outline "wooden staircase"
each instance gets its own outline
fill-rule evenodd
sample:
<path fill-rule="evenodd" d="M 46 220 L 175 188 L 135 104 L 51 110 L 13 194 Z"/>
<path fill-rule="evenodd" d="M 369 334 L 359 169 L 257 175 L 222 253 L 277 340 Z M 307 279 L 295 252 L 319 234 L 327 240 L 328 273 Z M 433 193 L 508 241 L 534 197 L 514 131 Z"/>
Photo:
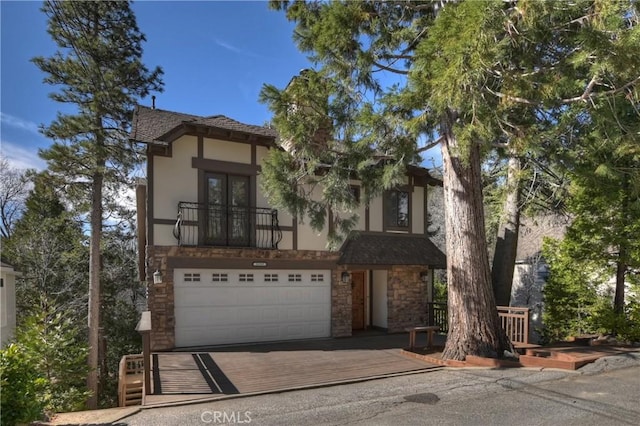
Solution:
<path fill-rule="evenodd" d="M 133 355 L 127 355 L 123 356 L 119 364 L 119 372 L 118 395 L 119 406 L 123 407 L 126 406 L 141 405 L 143 397 L 144 369 L 144 359 L 142 354 L 137 354 Z"/>

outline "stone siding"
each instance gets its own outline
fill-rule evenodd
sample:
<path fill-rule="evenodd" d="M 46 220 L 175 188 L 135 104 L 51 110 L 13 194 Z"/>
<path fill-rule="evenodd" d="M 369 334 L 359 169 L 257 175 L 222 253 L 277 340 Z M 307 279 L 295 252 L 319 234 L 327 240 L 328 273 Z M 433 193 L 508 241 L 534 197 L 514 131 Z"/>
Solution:
<path fill-rule="evenodd" d="M 346 337 L 352 335 L 352 290 L 351 283 L 343 283 L 340 276 L 345 269 L 333 270 L 332 276 L 331 317 L 331 323 L 332 337 Z"/>
<path fill-rule="evenodd" d="M 395 266 L 388 271 L 387 290 L 388 320 L 388 332 L 392 333 L 397 332 L 404 332 L 406 327 L 425 325 L 427 320 L 426 310 L 427 302 L 427 284 L 420 279 L 420 272 L 424 270 L 424 266 Z"/>

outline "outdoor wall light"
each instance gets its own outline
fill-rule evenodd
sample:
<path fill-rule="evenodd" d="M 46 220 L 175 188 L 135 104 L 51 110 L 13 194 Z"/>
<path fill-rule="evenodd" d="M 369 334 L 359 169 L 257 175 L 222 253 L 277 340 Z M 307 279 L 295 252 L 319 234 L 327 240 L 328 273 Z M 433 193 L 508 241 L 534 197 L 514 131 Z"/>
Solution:
<path fill-rule="evenodd" d="M 350 281 L 350 276 L 349 272 L 345 271 L 343 271 L 341 275 L 341 281 L 346 284 L 347 283 Z"/>
<path fill-rule="evenodd" d="M 420 278 L 422 282 L 427 283 L 429 280 L 430 276 L 428 271 L 424 271 L 420 272 Z"/>
<path fill-rule="evenodd" d="M 161 284 L 163 279 L 163 276 L 161 272 L 157 269 L 153 274 L 153 280 L 154 284 Z"/>

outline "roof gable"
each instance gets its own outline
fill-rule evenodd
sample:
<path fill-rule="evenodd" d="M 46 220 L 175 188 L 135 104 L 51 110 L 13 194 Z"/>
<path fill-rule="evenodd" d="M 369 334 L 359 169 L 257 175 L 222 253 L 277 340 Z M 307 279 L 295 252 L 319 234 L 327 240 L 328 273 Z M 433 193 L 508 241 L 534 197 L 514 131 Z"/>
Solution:
<path fill-rule="evenodd" d="M 151 108 L 139 105 L 134 112 L 130 137 L 133 140 L 144 143 L 171 142 L 186 131 L 187 126 L 202 127 L 242 133 L 275 139 L 277 134 L 275 130 L 266 127 L 242 123 L 222 115 L 216 115 L 205 117 Z"/>

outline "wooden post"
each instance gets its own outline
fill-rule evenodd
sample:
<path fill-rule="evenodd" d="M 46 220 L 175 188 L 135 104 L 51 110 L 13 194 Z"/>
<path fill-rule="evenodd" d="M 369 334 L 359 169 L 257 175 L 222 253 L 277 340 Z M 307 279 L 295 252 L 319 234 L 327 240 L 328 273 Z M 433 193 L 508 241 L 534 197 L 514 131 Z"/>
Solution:
<path fill-rule="evenodd" d="M 146 231 L 147 233 L 146 224 L 146 201 L 147 196 L 146 191 L 146 183 L 141 179 L 136 186 L 136 198 L 137 220 L 137 228 L 138 260 L 138 269 L 139 281 L 143 282 L 147 280 L 146 261 Z"/>
<path fill-rule="evenodd" d="M 144 311 L 138 324 L 136 330 L 141 334 L 143 342 L 143 357 L 144 371 L 143 376 L 144 380 L 142 405 L 144 405 L 146 394 L 151 392 L 151 355 L 150 342 L 151 322 L 150 311 Z"/>

